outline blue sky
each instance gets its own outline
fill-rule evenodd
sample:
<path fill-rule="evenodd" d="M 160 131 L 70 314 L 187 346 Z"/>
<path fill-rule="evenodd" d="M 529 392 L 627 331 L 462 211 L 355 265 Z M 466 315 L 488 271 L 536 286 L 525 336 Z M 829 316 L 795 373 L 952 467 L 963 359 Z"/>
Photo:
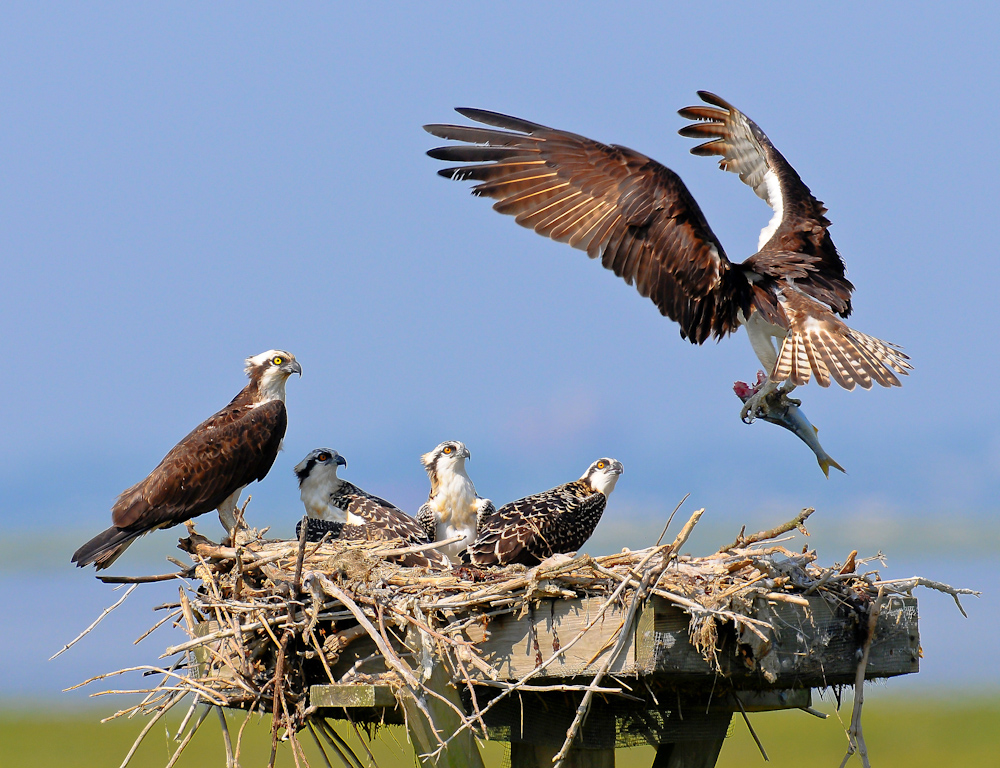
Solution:
<path fill-rule="evenodd" d="M 596 456 L 613 455 L 627 468 L 608 513 L 614 530 L 658 520 L 685 494 L 728 528 L 789 517 L 802 506 L 817 506 L 816 525 L 838 532 L 841 521 L 898 522 L 885 550 L 918 519 L 920 530 L 986 526 L 993 539 L 1000 477 L 994 296 L 1000 275 L 993 239 L 998 166 L 990 134 L 999 122 L 995 10 L 983 3 L 913 11 L 912 4 L 767 5 L 574 4 L 438 5 L 241 3 L 77 5 L 7 4 L 0 33 L 0 234 L 6 294 L 0 312 L 8 353 L 0 459 L 1 529 L 46 531 L 55 524 L 83 538 L 107 526 L 113 496 L 146 474 L 180 437 L 239 390 L 243 357 L 276 346 L 295 352 L 306 374 L 288 385 L 288 438 L 270 476 L 253 490 L 252 516 L 287 534 L 300 514 L 292 467 L 309 449 L 326 444 L 349 458 L 349 478 L 413 511 L 427 491 L 418 456 L 444 439 L 462 439 L 472 450 L 471 472 L 481 493 L 501 502 L 575 478 Z M 744 335 L 693 348 L 649 301 L 575 250 L 537 237 L 441 177 L 425 150 L 439 143 L 419 126 L 458 118 L 451 108 L 468 105 L 503 111 L 644 151 L 681 174 L 733 259 L 748 257 L 771 213 L 737 178 L 690 154 L 676 109 L 696 102 L 696 89 L 712 89 L 752 116 L 830 210 L 831 231 L 856 285 L 854 327 L 905 346 L 916 367 L 902 389 L 851 393 L 811 386 L 799 391 L 827 449 L 849 472 L 824 479 L 809 451 L 790 434 L 767 424 L 741 425 L 732 381 L 752 378 L 758 366 Z"/>
<path fill-rule="evenodd" d="M 74 548 L 108 524 L 115 494 L 143 477 L 190 428 L 226 403 L 243 385 L 242 358 L 275 346 L 295 352 L 305 372 L 288 386 L 289 426 L 284 450 L 266 481 L 252 487 L 251 520 L 287 536 L 302 513 L 291 468 L 312 448 L 329 445 L 349 459 L 348 478 L 413 512 L 428 491 L 417 457 L 444 439 L 462 439 L 473 452 L 470 470 L 480 492 L 500 503 L 575 478 L 598 456 L 613 455 L 627 468 L 592 545 L 596 550 L 649 544 L 680 497 L 708 511 L 690 546 L 704 552 L 731 540 L 741 524 L 769 527 L 808 505 L 818 508 L 809 526 L 823 562 L 882 550 L 906 571 L 981 588 L 997 559 L 1000 446 L 995 295 L 1000 279 L 994 236 L 1000 164 L 992 141 L 1000 120 L 997 10 L 990 4 L 839 3 L 572 4 L 317 4 L 233 3 L 5 4 L 0 21 L 0 247 L 4 290 L 0 320 L 6 348 L 0 451 L 0 555 L 19 570 L 11 593 L 72 605 L 67 621 L 47 628 L 31 662 L 0 674 L 16 689 L 48 691 L 118 665 L 122 637 L 149 624 L 148 596 L 129 599 L 142 619 L 113 618 L 58 663 L 41 662 L 117 597 L 67 561 Z M 419 126 L 456 119 L 456 105 L 497 110 L 641 150 L 680 173 L 733 259 L 749 256 L 771 211 L 734 177 L 690 153 L 676 110 L 695 102 L 697 89 L 713 90 L 752 116 L 830 210 L 833 235 L 856 285 L 854 327 L 905 346 L 916 367 L 902 389 L 851 393 L 810 386 L 798 392 L 827 449 L 849 472 L 825 480 L 808 450 L 791 435 L 769 424 L 741 425 L 732 381 L 752 378 L 758 366 L 744 334 L 696 349 L 637 292 L 577 252 L 526 231 L 443 178 L 423 152 L 439 143 Z M 1000 668 L 967 642 L 995 636 L 996 596 L 966 601 L 971 621 L 962 625 L 946 597 L 923 595 L 928 672 L 912 682 L 997 684 Z M 170 531 L 137 543 L 115 568 L 125 572 L 160 570 L 176 539 Z M 198 525 L 210 537 L 222 532 L 212 514 Z M 32 562 L 51 573 L 26 578 Z"/>

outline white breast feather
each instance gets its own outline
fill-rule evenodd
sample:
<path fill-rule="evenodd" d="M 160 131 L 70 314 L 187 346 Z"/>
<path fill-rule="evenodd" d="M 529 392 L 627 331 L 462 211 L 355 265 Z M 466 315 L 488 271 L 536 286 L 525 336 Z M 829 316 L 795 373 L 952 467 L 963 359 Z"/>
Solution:
<path fill-rule="evenodd" d="M 436 539 L 439 541 L 459 535 L 464 537 L 462 541 L 440 549 L 456 562 L 461 552 L 473 543 L 476 534 L 477 512 L 477 499 L 474 485 L 467 475 L 451 472 L 441 479 L 437 493 L 429 503 L 436 516 Z"/>

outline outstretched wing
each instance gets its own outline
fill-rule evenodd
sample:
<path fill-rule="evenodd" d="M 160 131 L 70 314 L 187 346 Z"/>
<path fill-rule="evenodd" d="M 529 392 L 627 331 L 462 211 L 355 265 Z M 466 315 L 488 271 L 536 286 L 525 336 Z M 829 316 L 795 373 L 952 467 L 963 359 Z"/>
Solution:
<path fill-rule="evenodd" d="M 283 401 L 275 400 L 250 409 L 232 407 L 223 410 L 198 426 L 169 452 L 147 478 L 122 493 L 112 508 L 112 521 L 116 527 L 133 531 L 145 531 L 175 525 L 216 508 L 236 490 L 264 477 L 274 462 L 287 426 L 287 414 Z"/>
<path fill-rule="evenodd" d="M 706 91 L 698 91 L 699 96 L 712 107 L 693 106 L 678 110 L 681 116 L 696 122 L 679 129 L 681 136 L 710 140 L 691 148 L 692 155 L 719 156 L 719 168 L 734 173 L 773 209 L 774 215 L 760 235 L 757 255 L 745 263 L 759 274 L 775 277 L 789 277 L 786 271 L 805 265 L 804 274 L 796 276 L 796 283 L 804 292 L 827 305 L 843 317 L 850 316 L 853 285 L 845 278 L 846 268 L 829 234 L 825 206 L 815 198 L 793 168 L 752 120 L 723 99 Z M 783 255 L 795 255 L 795 259 L 782 259 Z"/>
<path fill-rule="evenodd" d="M 749 313 L 749 283 L 733 266 L 687 188 L 673 171 L 644 155 L 622 146 L 606 145 L 578 135 L 493 112 L 474 109 L 459 109 L 460 114 L 494 128 L 434 124 L 423 127 L 436 137 L 468 143 L 429 150 L 430 157 L 463 164 L 438 171 L 450 179 L 478 181 L 472 194 L 495 198 L 494 210 L 516 216 L 517 223 L 555 240 L 585 251 L 656 304 L 661 313 L 679 323 L 682 337 L 698 343 L 730 333 L 738 327 L 737 312 L 742 309 Z"/>

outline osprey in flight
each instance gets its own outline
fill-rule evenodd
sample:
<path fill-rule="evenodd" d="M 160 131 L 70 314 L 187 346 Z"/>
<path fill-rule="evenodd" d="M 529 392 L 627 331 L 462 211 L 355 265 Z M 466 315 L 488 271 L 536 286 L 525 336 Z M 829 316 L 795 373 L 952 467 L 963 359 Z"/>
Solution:
<path fill-rule="evenodd" d="M 472 456 L 464 443 L 456 441 L 445 441 L 420 458 L 432 485 L 428 500 L 418 511 L 417 520 L 423 527 L 430 541 L 441 541 L 461 535 L 463 540 L 441 548 L 456 565 L 461 562 L 461 555 L 475 539 L 479 522 L 495 510 L 492 501 L 478 497 L 475 487 L 466 470 L 464 462 Z"/>
<path fill-rule="evenodd" d="M 901 385 L 898 376 L 911 367 L 900 348 L 853 330 L 840 319 L 850 316 L 853 285 L 846 279 L 844 264 L 829 235 L 825 209 L 755 123 L 720 97 L 701 90 L 698 95 L 711 106 L 688 106 L 679 113 L 694 122 L 680 129 L 681 136 L 708 140 L 690 150 L 697 155 L 718 155 L 721 169 L 737 173 L 775 212 L 760 235 L 757 252 L 741 263 L 731 262 L 691 194 L 676 173 L 641 153 L 505 115 L 476 109 L 458 109 L 462 115 L 493 128 L 431 124 L 424 129 L 440 138 L 468 143 L 429 150 L 430 157 L 463 164 L 438 171 L 448 179 L 477 181 L 472 194 L 495 198 L 494 210 L 516 216 L 517 223 L 586 252 L 654 302 L 662 314 L 679 323 L 681 336 L 696 344 L 732 333 L 745 324 L 753 349 L 768 373 L 769 382 L 744 405 L 743 417 L 751 419 L 780 382 L 787 382 L 778 396 L 813 379 L 824 388 L 833 380 L 846 389 Z"/>
<path fill-rule="evenodd" d="M 346 460 L 336 451 L 326 448 L 319 448 L 310 452 L 294 469 L 300 488 L 300 496 L 309 517 L 307 524 L 307 539 L 318 542 L 327 531 L 334 538 L 350 540 L 400 539 L 407 544 L 424 544 L 430 542 L 423 527 L 411 517 L 387 501 L 371 494 L 338 477 L 336 469 L 340 466 L 347 466 Z M 409 553 L 403 557 L 402 563 L 409 566 L 450 567 L 450 560 L 440 552 L 429 550 L 424 552 Z M 297 526 L 296 535 L 301 533 Z"/>
<path fill-rule="evenodd" d="M 575 552 L 589 539 L 601 518 L 610 495 L 623 471 L 622 463 L 612 458 L 602 458 L 592 463 L 580 479 L 507 504 L 483 518 L 476 540 L 469 550 L 471 563 L 478 565 L 536 564 L 556 553 Z"/>
<path fill-rule="evenodd" d="M 136 538 L 151 530 L 172 527 L 214 509 L 218 510 L 222 523 L 230 533 L 235 525 L 235 513 L 241 491 L 251 482 L 262 480 L 270 469 L 280 448 L 286 429 L 285 386 L 289 375 L 303 372 L 294 356 L 282 350 L 269 350 L 246 360 L 246 372 L 250 381 L 227 406 L 198 426 L 169 452 L 147 478 L 121 493 L 112 508 L 113 525 L 76 550 L 71 560 L 81 567 L 94 563 L 99 570 L 110 566 Z"/>

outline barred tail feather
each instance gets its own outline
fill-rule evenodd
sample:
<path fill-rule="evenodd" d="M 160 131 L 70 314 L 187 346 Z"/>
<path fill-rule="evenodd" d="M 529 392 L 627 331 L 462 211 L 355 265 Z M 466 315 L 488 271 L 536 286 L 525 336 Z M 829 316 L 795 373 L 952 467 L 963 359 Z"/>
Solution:
<path fill-rule="evenodd" d="M 866 335 L 841 324 L 832 327 L 828 324 L 813 323 L 804 328 L 790 331 L 784 340 L 770 378 L 775 382 L 788 381 L 797 386 L 806 385 L 814 375 L 818 385 L 828 387 L 832 378 L 845 389 L 852 390 L 857 386 L 869 390 L 874 382 L 884 387 L 902 386 L 898 375 L 906 375 L 912 367 L 908 362 L 909 357 L 897 346 Z"/>

